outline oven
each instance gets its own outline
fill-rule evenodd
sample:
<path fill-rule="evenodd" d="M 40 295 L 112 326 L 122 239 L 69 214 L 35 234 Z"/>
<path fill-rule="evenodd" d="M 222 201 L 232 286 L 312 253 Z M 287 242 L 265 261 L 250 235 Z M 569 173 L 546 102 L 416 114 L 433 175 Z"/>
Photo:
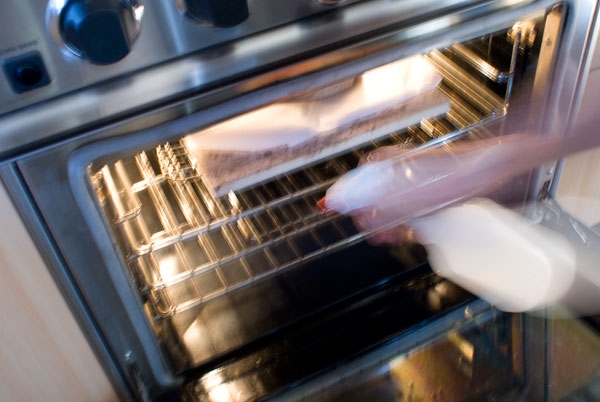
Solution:
<path fill-rule="evenodd" d="M 49 265 L 120 395 L 126 400 L 234 401 L 260 400 L 548 400 L 550 389 L 547 322 L 537 317 L 506 313 L 431 272 L 423 246 L 411 243 L 395 246 L 372 246 L 347 216 L 322 214 L 316 204 L 336 179 L 353 168 L 366 153 L 383 146 L 442 147 L 451 153 L 454 144 L 521 131 L 550 136 L 564 135 L 576 112 L 596 10 L 595 2 L 541 0 L 345 1 L 100 1 L 32 1 L 9 5 L 13 15 L 31 19 L 31 25 L 20 30 L 9 21 L 0 30 L 15 43 L 3 43 L 4 80 L 0 84 L 1 174 Z M 433 112 L 412 97 L 408 109 L 369 115 L 368 121 L 351 127 L 377 126 L 375 135 L 261 176 L 216 188 L 187 141 L 270 108 L 313 110 L 321 117 L 331 116 L 318 108 L 341 104 L 343 112 L 359 108 L 355 102 L 341 101 L 360 79 L 415 56 L 440 78 L 434 87 L 440 104 Z M 552 188 L 555 168 L 551 163 L 510 182 L 510 201 L 523 203 Z M 210 178 L 250 177 L 252 162 L 226 165 Z M 242 151 L 260 140 L 249 134 L 239 137 Z M 382 92 L 390 82 L 383 79 L 374 92 Z M 258 162 L 273 156 L 263 151 Z"/>

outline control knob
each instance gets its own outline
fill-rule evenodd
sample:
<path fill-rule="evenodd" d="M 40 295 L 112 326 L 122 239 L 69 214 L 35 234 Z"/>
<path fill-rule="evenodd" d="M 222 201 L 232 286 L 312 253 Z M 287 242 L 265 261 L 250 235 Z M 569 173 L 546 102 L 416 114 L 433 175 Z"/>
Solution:
<path fill-rule="evenodd" d="M 184 13 L 197 20 L 211 25 L 217 27 L 231 27 L 239 24 L 246 20 L 249 16 L 248 0 L 176 0 L 177 7 Z"/>
<path fill-rule="evenodd" d="M 59 20 L 59 29 L 62 39 L 71 51 L 81 57 L 95 64 L 111 64 L 124 58 L 129 52 L 139 30 L 139 19 L 143 8 L 128 0 L 68 0 L 60 11 Z"/>

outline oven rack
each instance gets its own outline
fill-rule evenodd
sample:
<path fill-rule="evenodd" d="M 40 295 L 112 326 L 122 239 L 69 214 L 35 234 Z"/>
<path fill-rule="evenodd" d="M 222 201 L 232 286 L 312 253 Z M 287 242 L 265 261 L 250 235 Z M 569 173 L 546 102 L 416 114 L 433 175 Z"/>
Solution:
<path fill-rule="evenodd" d="M 465 44 L 460 43 L 448 47 L 446 51 L 451 54 L 462 59 L 465 62 L 479 71 L 486 77 L 492 81 L 501 84 L 506 83 L 514 74 L 514 72 L 508 71 L 502 71 L 502 69 L 497 68 L 480 56 Z"/>
<path fill-rule="evenodd" d="M 424 120 L 419 124 L 336 158 L 278 178 L 250 189 L 214 198 L 192 167 L 182 143 L 169 143 L 102 167 L 93 181 L 101 184 L 98 188 L 131 271 L 136 278 L 149 305 L 150 315 L 155 319 L 163 319 L 193 308 L 213 298 L 302 263 L 345 248 L 362 241 L 369 233 L 358 233 L 349 218 L 341 216 L 325 216 L 317 210 L 316 203 L 337 178 L 355 166 L 365 152 L 380 146 L 410 144 L 417 146 L 438 146 L 466 136 L 476 138 L 493 136 L 485 127 L 505 115 L 505 101 L 463 71 L 441 52 L 433 52 L 429 56 L 444 78 L 440 88 L 450 100 L 451 107 L 445 117 Z"/>

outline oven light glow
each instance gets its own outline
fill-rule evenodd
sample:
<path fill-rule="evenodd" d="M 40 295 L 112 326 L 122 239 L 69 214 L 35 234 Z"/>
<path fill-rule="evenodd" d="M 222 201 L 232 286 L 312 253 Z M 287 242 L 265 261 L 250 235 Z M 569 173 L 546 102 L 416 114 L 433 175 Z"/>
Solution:
<path fill-rule="evenodd" d="M 190 205 L 185 204 L 182 209 L 184 214 L 186 217 L 190 217 L 193 216 L 193 211 Z"/>
<path fill-rule="evenodd" d="M 206 201 L 206 205 L 209 210 L 212 214 L 215 214 L 215 206 L 214 202 L 210 199 L 207 199 Z"/>
<path fill-rule="evenodd" d="M 231 205 L 233 209 L 238 210 L 240 206 L 239 202 L 237 198 L 237 197 L 233 191 L 230 191 L 228 194 L 228 198 Z"/>
<path fill-rule="evenodd" d="M 473 362 L 474 354 L 474 348 L 473 344 L 468 341 L 467 339 L 460 335 L 455 331 L 451 331 L 448 335 L 449 341 L 456 346 L 463 356 L 465 358 L 470 362 Z"/>
<path fill-rule="evenodd" d="M 230 384 L 224 383 L 224 379 L 218 369 L 210 372 L 205 375 L 202 379 L 203 386 L 207 390 L 210 400 L 214 402 L 228 402 L 233 401 L 232 395 L 229 388 Z"/>
<path fill-rule="evenodd" d="M 214 352 L 214 348 L 211 342 L 211 337 L 206 327 L 199 316 L 185 332 L 183 336 L 183 340 L 194 361 L 198 361 L 203 360 L 210 356 Z M 209 381 L 213 381 L 216 384 L 221 382 L 214 379 Z"/>
<path fill-rule="evenodd" d="M 233 399 L 230 394 L 229 391 L 227 384 L 222 384 L 209 391 L 208 393 L 211 401 L 216 402 L 229 402 L 233 400 Z"/>
<path fill-rule="evenodd" d="M 218 369 L 212 371 L 208 373 L 202 378 L 202 382 L 205 388 L 207 389 L 211 389 L 219 385 L 223 384 L 223 378 Z"/>
<path fill-rule="evenodd" d="M 159 268 L 162 279 L 166 282 L 167 281 L 177 274 L 177 261 L 174 256 L 170 256 L 160 260 L 159 264 Z"/>

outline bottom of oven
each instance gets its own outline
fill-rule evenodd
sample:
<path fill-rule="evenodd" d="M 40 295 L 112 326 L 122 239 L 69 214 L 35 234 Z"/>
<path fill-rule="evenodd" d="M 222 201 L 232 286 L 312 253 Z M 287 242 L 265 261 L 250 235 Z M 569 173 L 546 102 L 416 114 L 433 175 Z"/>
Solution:
<path fill-rule="evenodd" d="M 432 273 L 427 266 L 424 249 L 419 246 L 407 246 L 395 248 L 372 247 L 366 241 L 328 255 L 305 265 L 299 270 L 287 270 L 276 276 L 266 277 L 250 286 L 208 301 L 197 308 L 176 315 L 163 323 L 163 338 L 165 347 L 171 356 L 177 357 L 176 366 L 182 369 L 199 367 L 204 369 L 239 354 L 241 350 L 249 348 L 256 342 L 268 343 L 270 338 L 292 334 L 309 322 L 313 322 L 323 316 L 330 320 L 358 300 L 361 305 L 370 306 L 392 287 L 402 284 L 396 291 L 406 291 L 417 286 L 410 281 Z M 410 314 L 418 314 L 418 321 L 430 317 L 446 303 L 456 303 L 467 297 L 465 293 L 454 288 L 438 296 L 438 306 L 429 305 L 427 299 L 420 301 L 424 304 Z"/>
<path fill-rule="evenodd" d="M 306 323 L 301 323 L 285 333 L 275 334 L 266 342 L 251 346 L 214 366 L 200 368 L 187 373 L 189 381 L 182 389 L 182 399 L 187 402 L 198 401 L 303 400 L 334 401 L 411 401 L 427 400 L 454 401 L 477 400 L 483 396 L 496 400 L 515 393 L 523 386 L 522 351 L 519 316 L 499 312 L 484 302 L 475 299 L 450 283 L 432 274 L 426 274 L 427 267 L 421 267 L 403 279 L 398 278 L 380 286 L 370 295 L 355 299 Z"/>

